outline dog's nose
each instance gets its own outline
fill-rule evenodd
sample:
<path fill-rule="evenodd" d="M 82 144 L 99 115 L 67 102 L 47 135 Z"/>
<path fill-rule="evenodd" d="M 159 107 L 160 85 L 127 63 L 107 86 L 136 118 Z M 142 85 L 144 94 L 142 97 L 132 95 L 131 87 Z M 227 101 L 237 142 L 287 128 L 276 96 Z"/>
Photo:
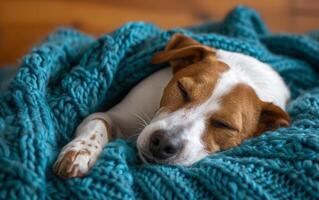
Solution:
<path fill-rule="evenodd" d="M 150 140 L 150 145 L 149 147 L 150 151 L 155 158 L 160 159 L 166 159 L 171 157 L 178 153 L 179 151 L 182 147 L 182 143 L 177 139 L 169 136 L 169 135 L 166 131 L 162 130 L 157 130 L 151 135 Z"/>

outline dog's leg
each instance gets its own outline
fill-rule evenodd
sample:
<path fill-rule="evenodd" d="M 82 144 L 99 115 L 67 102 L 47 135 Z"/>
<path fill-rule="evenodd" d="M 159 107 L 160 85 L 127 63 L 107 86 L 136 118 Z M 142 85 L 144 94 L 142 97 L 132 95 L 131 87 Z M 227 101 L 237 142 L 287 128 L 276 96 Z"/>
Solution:
<path fill-rule="evenodd" d="M 95 113 L 86 118 L 79 126 L 76 131 L 75 138 L 62 149 L 55 164 L 54 165 L 53 169 L 56 174 L 61 177 L 68 178 L 77 177 L 81 177 L 85 175 L 95 163 L 103 148 L 107 143 L 111 136 L 111 120 L 107 117 L 106 113 Z"/>

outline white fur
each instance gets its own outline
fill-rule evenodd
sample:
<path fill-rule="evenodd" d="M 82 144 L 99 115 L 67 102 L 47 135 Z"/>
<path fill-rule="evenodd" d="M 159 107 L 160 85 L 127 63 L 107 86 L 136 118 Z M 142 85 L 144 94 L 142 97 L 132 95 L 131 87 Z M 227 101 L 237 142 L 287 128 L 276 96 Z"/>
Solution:
<path fill-rule="evenodd" d="M 255 91 L 257 95 L 262 101 L 271 102 L 285 110 L 285 105 L 290 96 L 289 91 L 282 79 L 270 66 L 261 62 L 254 58 L 238 53 L 229 52 L 222 50 L 217 50 L 217 58 L 228 65 L 230 69 L 222 74 L 210 98 L 200 105 L 189 109 L 181 109 L 171 113 L 168 113 L 159 109 L 159 105 L 163 90 L 172 77 L 171 68 L 165 68 L 153 74 L 135 86 L 121 102 L 105 113 L 93 114 L 82 123 L 81 127 L 87 127 L 93 119 L 103 120 L 111 125 L 117 137 L 127 138 L 135 134 L 139 134 L 137 145 L 140 153 L 148 151 L 148 143 L 150 135 L 155 131 L 159 129 L 169 130 L 179 128 L 181 137 L 187 142 L 182 152 L 168 163 L 176 163 L 189 165 L 208 155 L 201 140 L 205 127 L 206 114 L 218 111 L 220 98 L 227 94 L 235 86 L 240 83 L 244 83 L 250 85 Z M 90 135 L 94 128 L 84 128 L 82 133 L 78 135 L 73 142 L 84 135 Z M 107 136 L 107 130 L 100 127 L 99 131 L 104 131 Z M 63 156 L 63 151 L 59 158 Z"/>
<path fill-rule="evenodd" d="M 284 110 L 287 101 L 290 97 L 290 93 L 287 87 L 281 77 L 268 65 L 252 57 L 239 53 L 230 52 L 222 50 L 218 50 L 217 55 L 218 59 L 224 62 L 229 66 L 236 76 L 236 78 L 240 79 L 240 82 L 245 83 L 251 86 L 256 92 L 258 97 L 263 101 L 267 102 L 271 102 L 278 106 Z"/>

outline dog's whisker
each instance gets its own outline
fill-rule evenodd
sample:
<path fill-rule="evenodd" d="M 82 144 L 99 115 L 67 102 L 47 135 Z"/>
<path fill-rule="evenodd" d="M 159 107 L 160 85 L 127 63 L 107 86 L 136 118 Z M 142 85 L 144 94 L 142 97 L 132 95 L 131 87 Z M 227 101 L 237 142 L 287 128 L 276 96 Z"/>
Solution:
<path fill-rule="evenodd" d="M 146 128 L 144 127 L 148 124 L 143 123 L 145 122 L 140 121 L 136 123 L 139 123 L 137 124 L 139 127 L 140 128 Z"/>
<path fill-rule="evenodd" d="M 145 127 L 146 125 L 147 127 L 148 123 L 144 118 L 137 114 L 134 114 L 140 121 L 144 123 Z"/>
<path fill-rule="evenodd" d="M 140 120 L 139 122 L 138 120 L 136 126 L 134 130 L 136 133 L 140 134 L 140 132 L 149 124 L 147 124 L 144 122 Z"/>
<path fill-rule="evenodd" d="M 137 124 L 137 128 L 136 126 L 135 131 L 136 133 L 140 133 L 145 127 L 145 125 L 143 124 Z"/>
<path fill-rule="evenodd" d="M 131 135 L 127 138 L 129 139 L 133 138 L 139 135 L 139 133 L 137 133 L 132 135 Z"/>
<path fill-rule="evenodd" d="M 143 115 L 146 119 L 146 121 L 147 119 L 149 124 L 152 120 L 151 117 L 146 113 L 144 112 L 142 113 Z"/>

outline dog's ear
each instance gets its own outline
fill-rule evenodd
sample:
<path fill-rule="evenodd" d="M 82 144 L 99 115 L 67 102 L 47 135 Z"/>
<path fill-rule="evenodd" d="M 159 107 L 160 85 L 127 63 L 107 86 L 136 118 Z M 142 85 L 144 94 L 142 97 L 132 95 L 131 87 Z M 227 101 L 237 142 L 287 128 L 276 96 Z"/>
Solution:
<path fill-rule="evenodd" d="M 215 58 L 216 53 L 214 49 L 207 46 L 201 44 L 193 39 L 180 34 L 174 34 L 168 43 L 164 51 L 157 53 L 153 56 L 152 63 L 155 64 L 161 63 L 169 61 L 174 73 L 180 69 L 200 61 L 208 56 L 214 56 Z"/>
<path fill-rule="evenodd" d="M 281 127 L 286 127 L 290 125 L 290 118 L 287 112 L 286 112 L 279 107 L 271 103 L 266 102 L 262 102 L 262 110 L 260 115 L 256 134 L 254 135 L 258 135 L 266 131 L 268 131 L 275 130 Z"/>

